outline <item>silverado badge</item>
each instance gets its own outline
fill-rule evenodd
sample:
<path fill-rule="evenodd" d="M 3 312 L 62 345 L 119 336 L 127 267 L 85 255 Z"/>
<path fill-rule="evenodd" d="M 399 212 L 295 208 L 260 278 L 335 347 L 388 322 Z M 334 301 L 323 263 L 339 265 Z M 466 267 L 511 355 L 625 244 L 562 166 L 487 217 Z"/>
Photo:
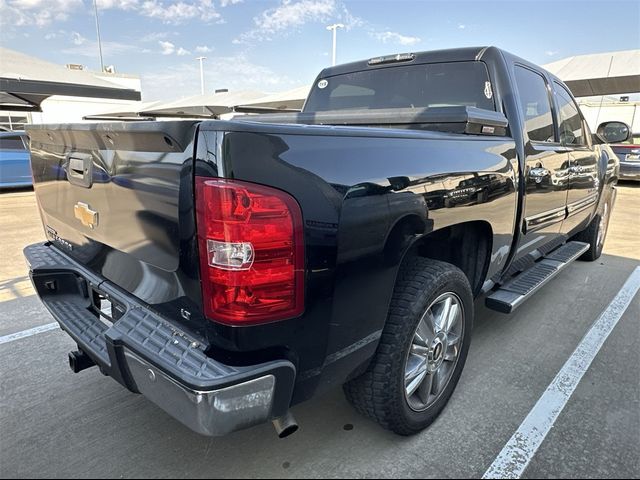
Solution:
<path fill-rule="evenodd" d="M 78 202 L 74 207 L 74 212 L 75 216 L 83 225 L 93 229 L 98 226 L 98 212 L 91 210 L 88 204 L 82 202 Z"/>

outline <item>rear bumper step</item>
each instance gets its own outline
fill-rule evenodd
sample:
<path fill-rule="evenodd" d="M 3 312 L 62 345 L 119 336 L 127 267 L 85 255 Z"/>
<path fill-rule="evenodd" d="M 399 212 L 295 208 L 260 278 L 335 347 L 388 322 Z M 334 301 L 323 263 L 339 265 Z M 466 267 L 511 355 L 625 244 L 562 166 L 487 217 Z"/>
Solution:
<path fill-rule="evenodd" d="M 486 307 L 504 313 L 510 313 L 522 304 L 525 300 L 529 298 L 543 286 L 557 275 L 572 262 L 578 258 L 590 248 L 587 243 L 573 241 L 567 243 L 561 247 L 551 252 L 515 278 L 501 287 L 491 295 L 486 298 Z"/>
<path fill-rule="evenodd" d="M 218 436 L 265 422 L 285 415 L 288 411 L 295 379 L 295 366 L 287 360 L 280 360 L 257 365 L 237 367 L 224 364 L 209 357 L 204 352 L 205 346 L 130 296 L 121 292 L 49 244 L 38 244 L 25 247 L 24 254 L 30 266 L 30 276 L 40 298 L 64 331 L 74 339 L 81 351 L 75 354 L 84 354 L 104 372 L 133 392 L 142 394 L 194 431 L 205 435 Z M 98 288 L 121 307 L 121 316 L 113 322 L 103 321 L 95 310 L 89 292 Z"/>

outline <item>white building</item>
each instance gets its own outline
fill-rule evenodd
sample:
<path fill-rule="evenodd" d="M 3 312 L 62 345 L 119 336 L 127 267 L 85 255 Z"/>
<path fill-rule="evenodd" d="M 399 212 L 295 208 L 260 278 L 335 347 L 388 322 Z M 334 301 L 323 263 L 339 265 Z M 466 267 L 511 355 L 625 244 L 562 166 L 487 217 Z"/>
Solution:
<path fill-rule="evenodd" d="M 141 82 L 138 76 L 104 72 L 91 72 L 78 65 L 59 66 L 6 48 L 0 48 L 0 127 L 9 128 L 16 130 L 23 128 L 25 123 L 54 123 L 81 122 L 84 116 L 116 108 L 126 108 L 137 104 L 141 96 Z"/>
<path fill-rule="evenodd" d="M 139 103 L 135 101 L 99 98 L 76 97 L 58 96 L 51 96 L 41 103 L 42 112 L 33 112 L 31 116 L 32 123 L 60 123 L 81 122 L 84 116 L 117 108 L 128 108 Z M 139 77 L 131 75 L 102 73 L 104 74 L 93 73 L 96 77 L 139 92 L 141 91 L 141 82 Z"/>
<path fill-rule="evenodd" d="M 625 123 L 630 126 L 633 134 L 640 134 L 640 101 L 621 101 L 617 98 L 605 97 L 594 97 L 586 99 L 578 99 L 579 106 L 591 130 L 595 132 L 598 125 L 608 121 L 620 121 Z"/>
<path fill-rule="evenodd" d="M 542 66 L 563 80 L 577 98 L 581 109 L 590 128 L 595 131 L 598 125 L 607 121 L 621 121 L 627 123 L 635 134 L 640 134 L 640 49 L 583 55 L 562 59 Z"/>

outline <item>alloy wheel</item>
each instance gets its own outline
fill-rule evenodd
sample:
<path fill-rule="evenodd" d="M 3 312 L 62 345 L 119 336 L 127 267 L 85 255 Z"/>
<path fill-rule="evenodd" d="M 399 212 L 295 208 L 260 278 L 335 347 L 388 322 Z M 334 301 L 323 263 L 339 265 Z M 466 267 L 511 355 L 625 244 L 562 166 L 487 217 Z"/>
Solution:
<path fill-rule="evenodd" d="M 405 364 L 404 386 L 406 399 L 411 409 L 417 412 L 424 411 L 439 399 L 451 379 L 459 358 L 464 331 L 464 311 L 462 302 L 458 296 L 450 291 L 439 296 L 426 310 L 417 326 Z"/>

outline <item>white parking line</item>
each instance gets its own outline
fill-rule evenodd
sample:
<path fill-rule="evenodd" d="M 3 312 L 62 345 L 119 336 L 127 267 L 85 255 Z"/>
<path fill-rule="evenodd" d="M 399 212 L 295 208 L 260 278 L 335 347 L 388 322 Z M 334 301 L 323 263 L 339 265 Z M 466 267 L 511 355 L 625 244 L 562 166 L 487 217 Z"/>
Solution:
<path fill-rule="evenodd" d="M 38 334 L 50 331 L 59 328 L 58 323 L 51 323 L 44 325 L 40 326 L 23 331 L 0 337 L 0 345 Z"/>
<path fill-rule="evenodd" d="M 520 478 L 565 406 L 583 376 L 588 369 L 607 338 L 619 321 L 640 288 L 640 267 L 637 267 L 629 277 L 622 288 L 607 308 L 596 321 L 526 418 L 499 454 L 482 478 L 486 479 L 507 478 L 515 479 Z"/>

